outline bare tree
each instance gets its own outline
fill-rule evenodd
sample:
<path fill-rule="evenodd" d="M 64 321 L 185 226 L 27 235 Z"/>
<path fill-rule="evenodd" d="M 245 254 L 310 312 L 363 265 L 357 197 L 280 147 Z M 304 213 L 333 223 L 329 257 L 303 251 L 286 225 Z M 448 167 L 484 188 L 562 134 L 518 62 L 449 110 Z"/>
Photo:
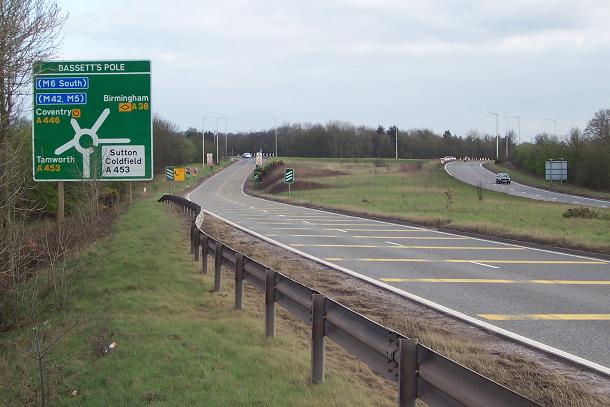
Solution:
<path fill-rule="evenodd" d="M 16 286 L 26 279 L 32 252 L 25 226 L 25 222 L 31 209 L 25 197 L 29 176 L 27 168 L 28 159 L 24 160 L 19 151 L 23 146 L 18 119 L 23 113 L 23 106 L 30 91 L 30 85 L 33 63 L 50 58 L 56 53 L 59 41 L 60 30 L 66 18 L 54 0 L 0 0 L 0 237 L 4 243 L 0 247 L 0 321 L 7 311 L 12 313 L 17 311 L 22 300 L 22 293 Z M 3 307 L 10 303 L 10 312 Z"/>

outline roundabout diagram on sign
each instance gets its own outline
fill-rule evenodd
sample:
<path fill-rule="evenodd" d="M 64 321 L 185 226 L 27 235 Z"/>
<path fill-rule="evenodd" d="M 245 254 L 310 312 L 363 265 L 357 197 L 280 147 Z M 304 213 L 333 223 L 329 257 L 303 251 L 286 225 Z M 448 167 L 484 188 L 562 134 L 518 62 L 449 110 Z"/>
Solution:
<path fill-rule="evenodd" d="M 91 178 L 90 161 L 90 156 L 95 150 L 94 148 L 101 144 L 111 144 L 120 143 L 125 144 L 130 143 L 130 138 L 110 138 L 100 139 L 97 134 L 98 131 L 110 113 L 110 108 L 105 108 L 90 129 L 85 128 L 81 128 L 76 119 L 72 118 L 70 122 L 75 134 L 72 139 L 55 150 L 55 155 L 60 155 L 67 151 L 71 148 L 75 148 L 82 156 L 82 174 L 83 178 Z M 91 138 L 91 147 L 84 147 L 81 143 L 83 135 Z"/>

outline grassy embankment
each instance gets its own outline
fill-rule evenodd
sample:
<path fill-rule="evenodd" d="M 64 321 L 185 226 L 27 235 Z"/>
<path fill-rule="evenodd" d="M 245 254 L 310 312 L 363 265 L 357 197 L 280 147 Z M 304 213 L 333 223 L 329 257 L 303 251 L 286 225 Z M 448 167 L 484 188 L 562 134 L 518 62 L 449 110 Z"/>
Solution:
<path fill-rule="evenodd" d="M 119 220 L 114 233 L 68 260 L 70 297 L 64 310 L 56 312 L 44 298 L 39 310 L 40 329 L 46 332 L 46 343 L 77 321 L 77 325 L 68 331 L 48 359 L 60 358 L 48 368 L 53 405 L 132 406 L 161 402 L 165 405 L 247 406 L 384 405 L 394 404 L 386 400 L 379 400 L 375 390 L 367 387 L 366 383 L 351 380 L 349 372 L 328 371 L 326 383 L 317 387 L 309 384 L 309 349 L 293 335 L 278 326 L 279 338 L 265 341 L 260 313 L 261 303 L 251 304 L 246 297 L 247 312 L 232 311 L 232 296 L 211 293 L 212 277 L 199 274 L 200 267 L 189 255 L 185 224 L 167 206 L 148 200 L 135 203 Z M 13 394 L 13 389 L 27 405 L 36 404 L 38 373 L 35 362 L 31 360 L 32 330 L 24 327 L 4 334 L 0 343 L 0 397 L 10 405 L 19 405 Z M 104 356 L 102 350 L 112 342 L 116 342 L 116 348 Z"/>
<path fill-rule="evenodd" d="M 362 214 L 376 215 L 429 225 L 440 225 L 461 230 L 569 247 L 610 253 L 610 221 L 601 219 L 565 218 L 561 215 L 571 206 L 530 200 L 477 188 L 460 182 L 447 175 L 437 160 L 377 160 L 363 159 L 353 160 L 284 158 L 286 166 L 295 168 L 295 183 L 292 189 L 291 199 L 300 203 L 340 209 Z M 281 183 L 282 169 L 278 168 L 263 183 L 261 192 L 287 199 L 287 187 Z M 600 209 L 600 213 L 610 216 L 610 210 Z"/>
<path fill-rule="evenodd" d="M 508 172 L 513 180 L 522 184 L 568 194 L 577 195 L 599 199 L 610 200 L 610 192 L 597 191 L 580 187 L 569 183 L 561 183 L 557 181 L 553 182 L 547 181 L 542 177 L 528 173 L 510 164 L 495 164 L 491 162 L 484 164 L 484 167 L 493 172 Z"/>

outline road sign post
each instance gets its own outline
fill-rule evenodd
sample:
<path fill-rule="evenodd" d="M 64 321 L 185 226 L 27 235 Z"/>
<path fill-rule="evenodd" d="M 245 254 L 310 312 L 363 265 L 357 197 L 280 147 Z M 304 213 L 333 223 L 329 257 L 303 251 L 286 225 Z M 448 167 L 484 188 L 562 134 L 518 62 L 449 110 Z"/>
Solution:
<path fill-rule="evenodd" d="M 288 186 L 288 195 L 290 198 L 291 190 L 291 184 L 294 183 L 294 169 L 292 168 L 285 168 L 284 177 L 284 182 L 289 185 Z"/>
<path fill-rule="evenodd" d="M 153 157 L 150 74 L 150 61 L 63 61 L 36 63 L 33 68 L 33 148 L 32 152 L 33 176 L 34 181 L 76 181 L 86 180 L 119 181 L 149 180 L 153 178 Z"/>

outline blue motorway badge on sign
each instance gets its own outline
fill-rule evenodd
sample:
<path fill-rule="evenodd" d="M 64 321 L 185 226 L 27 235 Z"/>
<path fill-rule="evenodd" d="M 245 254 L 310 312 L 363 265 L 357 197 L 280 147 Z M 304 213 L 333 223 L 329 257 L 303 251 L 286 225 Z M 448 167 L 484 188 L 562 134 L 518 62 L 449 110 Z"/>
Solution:
<path fill-rule="evenodd" d="M 36 104 L 41 105 L 54 105 L 77 104 L 87 104 L 87 94 L 83 92 L 84 93 L 36 93 Z"/>
<path fill-rule="evenodd" d="M 89 78 L 85 77 L 62 77 L 60 78 L 40 78 L 36 79 L 35 84 L 37 90 L 44 89 L 66 89 L 70 90 L 77 89 L 89 89 Z"/>

